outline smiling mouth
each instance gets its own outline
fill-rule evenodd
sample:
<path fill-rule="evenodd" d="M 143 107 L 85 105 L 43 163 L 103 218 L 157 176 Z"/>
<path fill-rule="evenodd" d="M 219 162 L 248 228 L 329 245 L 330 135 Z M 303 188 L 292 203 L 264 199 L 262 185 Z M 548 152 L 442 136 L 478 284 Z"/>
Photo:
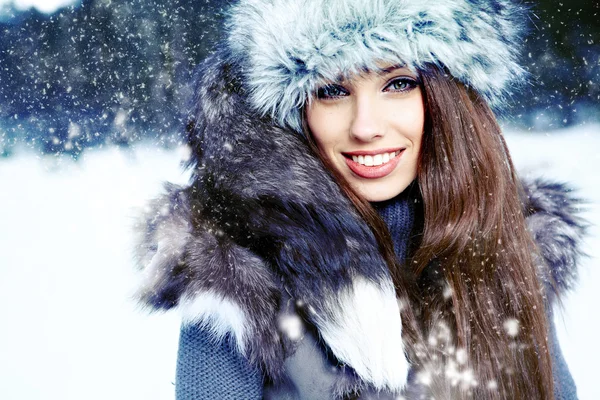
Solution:
<path fill-rule="evenodd" d="M 377 154 L 371 155 L 356 155 L 344 154 L 345 158 L 351 159 L 356 163 L 366 166 L 379 166 L 385 164 L 389 162 L 399 155 L 402 150 L 390 152 L 385 152 Z"/>
<path fill-rule="evenodd" d="M 401 157 L 406 148 L 394 149 L 392 148 L 373 151 L 356 151 L 341 154 L 345 157 L 346 164 L 351 171 L 358 177 L 370 179 L 376 179 L 384 177 L 394 171 L 400 161 Z"/>

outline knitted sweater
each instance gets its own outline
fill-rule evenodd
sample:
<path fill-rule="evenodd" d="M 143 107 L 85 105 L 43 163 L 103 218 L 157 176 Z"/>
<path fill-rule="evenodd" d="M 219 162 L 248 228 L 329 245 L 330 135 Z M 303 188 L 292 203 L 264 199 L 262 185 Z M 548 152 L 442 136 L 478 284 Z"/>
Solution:
<path fill-rule="evenodd" d="M 204 399 L 237 400 L 242 399 L 315 400 L 328 398 L 335 375 L 326 367 L 327 359 L 301 355 L 300 360 L 290 364 L 288 374 L 294 379 L 282 389 L 264 383 L 260 371 L 251 367 L 247 360 L 238 353 L 228 339 L 215 344 L 211 339 L 211 335 L 198 325 L 182 325 L 178 354 L 176 382 L 176 399 L 181 400 Z M 395 251 L 399 260 L 405 260 L 411 235 L 420 222 L 415 222 L 416 197 L 412 193 L 412 186 L 392 200 L 373 204 L 386 223 L 393 238 Z M 557 338 L 551 311 L 549 317 L 551 323 L 549 335 L 552 345 L 551 349 L 554 375 L 556 400 L 577 400 L 576 387 L 563 356 Z M 312 347 L 319 346 L 313 336 L 305 339 L 304 347 Z M 374 395 L 363 395 L 361 398 L 385 398 Z"/>

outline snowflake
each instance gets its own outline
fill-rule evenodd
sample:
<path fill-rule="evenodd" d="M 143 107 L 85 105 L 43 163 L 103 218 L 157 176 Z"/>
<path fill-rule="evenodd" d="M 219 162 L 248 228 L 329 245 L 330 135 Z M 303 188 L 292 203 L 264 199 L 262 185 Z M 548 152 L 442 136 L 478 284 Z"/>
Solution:
<path fill-rule="evenodd" d="M 290 340 L 295 341 L 299 340 L 303 334 L 303 325 L 301 320 L 298 315 L 294 314 L 288 314 L 280 317 L 279 320 L 279 327 L 280 331 L 286 335 Z"/>
<path fill-rule="evenodd" d="M 508 335 L 513 337 L 517 336 L 519 329 L 519 321 L 516 319 L 512 318 L 506 320 L 503 325 L 505 330 Z"/>

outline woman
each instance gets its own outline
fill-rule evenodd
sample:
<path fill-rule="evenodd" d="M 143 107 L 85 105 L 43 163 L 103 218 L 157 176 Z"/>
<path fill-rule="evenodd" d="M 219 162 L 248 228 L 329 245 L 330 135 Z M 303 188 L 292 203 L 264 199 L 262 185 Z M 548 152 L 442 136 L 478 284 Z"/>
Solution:
<path fill-rule="evenodd" d="M 179 399 L 275 399 L 386 398 L 574 399 L 576 390 L 557 343 L 551 316 L 553 300 L 572 284 L 583 225 L 574 214 L 575 204 L 561 185 L 519 182 L 491 107 L 499 107 L 525 73 L 516 62 L 520 9 L 507 1 L 444 0 L 425 2 L 414 0 L 243 0 L 230 9 L 226 41 L 197 69 L 194 109 L 188 127 L 193 173 L 190 187 L 167 186 L 167 194 L 154 202 L 143 222 L 138 257 L 146 277 L 139 297 L 156 309 L 182 308 L 185 320 L 181 335 L 176 388 Z"/>

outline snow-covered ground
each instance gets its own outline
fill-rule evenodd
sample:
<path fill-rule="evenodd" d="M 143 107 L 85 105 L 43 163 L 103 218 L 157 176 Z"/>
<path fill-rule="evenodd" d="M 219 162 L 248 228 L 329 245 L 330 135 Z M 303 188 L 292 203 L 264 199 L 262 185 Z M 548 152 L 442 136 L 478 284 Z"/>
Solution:
<path fill-rule="evenodd" d="M 186 152 L 179 150 L 165 151 L 144 143 L 131 150 L 113 148 L 87 151 L 78 163 L 67 159 L 43 158 L 23 150 L 9 159 L 0 160 L 0 376 L 0 398 L 12 400 L 172 399 L 179 322 L 178 315 L 149 315 L 130 301 L 134 285 L 131 228 L 133 209 L 158 193 L 164 180 L 185 183 L 188 178 L 179 165 Z M 513 133 L 506 135 L 516 163 L 524 174 L 568 181 L 588 203 L 585 214 L 594 225 L 585 248 L 590 256 L 582 263 L 579 287 L 565 302 L 565 312 L 557 317 L 561 344 L 583 400 L 600 399 L 600 387 L 595 381 L 595 366 L 600 358 L 600 346 L 596 344 L 600 327 L 600 314 L 595 307 L 600 304 L 596 293 L 600 288 L 600 270 L 595 267 L 600 260 L 600 188 L 597 169 L 600 164 L 600 125 L 578 127 L 550 135 Z"/>

